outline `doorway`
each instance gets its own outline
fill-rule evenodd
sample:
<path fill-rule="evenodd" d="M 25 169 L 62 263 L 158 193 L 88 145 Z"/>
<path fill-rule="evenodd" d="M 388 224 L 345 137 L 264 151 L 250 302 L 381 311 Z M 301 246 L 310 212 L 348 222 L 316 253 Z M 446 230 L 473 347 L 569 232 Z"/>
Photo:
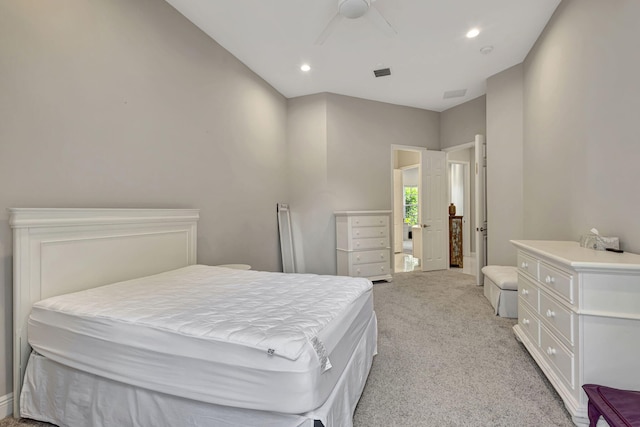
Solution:
<path fill-rule="evenodd" d="M 395 263 L 393 271 L 400 272 L 419 270 L 420 262 L 414 243 L 416 243 L 414 236 L 414 227 L 418 226 L 419 197 L 421 185 L 420 172 L 420 152 L 410 147 L 393 149 L 392 153 L 393 185 L 393 243 Z"/>
<path fill-rule="evenodd" d="M 475 206 L 473 202 L 475 196 L 474 191 L 474 174 L 471 173 L 470 165 L 473 164 L 475 155 L 473 144 L 465 144 L 462 146 L 455 147 L 447 152 L 448 184 L 448 189 L 449 203 L 454 205 L 456 209 L 456 216 L 462 217 L 462 247 L 463 259 L 461 272 L 473 275 L 475 274 L 475 245 L 474 241 L 475 235 L 470 231 L 474 229 L 475 215 Z"/>
<path fill-rule="evenodd" d="M 392 199 L 394 226 L 392 236 L 395 255 L 395 272 L 419 270 L 427 271 L 448 269 L 448 250 L 447 196 L 446 153 L 439 151 L 434 151 L 419 147 L 392 145 L 393 194 Z M 418 178 L 414 186 L 405 186 L 402 182 L 404 169 L 417 169 Z M 403 254 L 402 238 L 411 231 L 411 254 Z M 409 209 L 418 206 L 417 220 L 407 222 Z M 411 203 L 403 196 L 408 187 L 412 194 L 417 196 Z"/>
<path fill-rule="evenodd" d="M 456 215 L 463 214 L 463 268 L 461 272 L 475 276 L 478 284 L 482 282 L 480 270 L 486 263 L 485 257 L 486 249 L 486 185 L 485 181 L 486 161 L 486 144 L 482 135 L 476 135 L 475 141 L 444 149 L 447 154 L 447 162 L 449 173 L 449 203 L 459 203 L 463 205 L 462 213 L 456 209 Z M 462 167 L 463 184 L 455 183 L 460 178 L 452 176 L 454 170 L 458 170 Z M 480 248 L 480 256 L 477 255 Z"/>

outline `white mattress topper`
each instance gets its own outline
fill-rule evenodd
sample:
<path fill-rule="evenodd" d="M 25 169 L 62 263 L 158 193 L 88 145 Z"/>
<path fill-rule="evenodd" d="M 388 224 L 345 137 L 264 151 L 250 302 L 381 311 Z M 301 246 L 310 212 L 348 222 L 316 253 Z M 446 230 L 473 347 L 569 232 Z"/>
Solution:
<path fill-rule="evenodd" d="M 117 283 L 70 294 L 50 298 L 34 304 L 33 311 L 51 310 L 89 318 L 104 318 L 110 321 L 132 323 L 206 340 L 226 341 L 265 351 L 269 354 L 295 360 L 299 357 L 307 343 L 311 344 L 322 359 L 323 347 L 317 336 L 322 329 L 360 296 L 372 288 L 371 282 L 366 279 L 308 274 L 267 273 L 258 271 L 243 271 L 220 267 L 195 265 L 152 276 Z M 295 306 L 285 302 L 292 298 L 297 302 Z"/>

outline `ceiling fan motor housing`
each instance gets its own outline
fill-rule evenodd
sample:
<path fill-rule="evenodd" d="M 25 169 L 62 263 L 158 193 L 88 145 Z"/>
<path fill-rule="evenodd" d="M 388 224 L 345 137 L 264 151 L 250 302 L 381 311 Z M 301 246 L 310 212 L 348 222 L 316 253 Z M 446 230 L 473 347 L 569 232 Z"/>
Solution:
<path fill-rule="evenodd" d="M 340 15 L 350 19 L 358 18 L 364 15 L 368 10 L 370 6 L 370 0 L 339 0 L 339 5 L 338 7 Z"/>

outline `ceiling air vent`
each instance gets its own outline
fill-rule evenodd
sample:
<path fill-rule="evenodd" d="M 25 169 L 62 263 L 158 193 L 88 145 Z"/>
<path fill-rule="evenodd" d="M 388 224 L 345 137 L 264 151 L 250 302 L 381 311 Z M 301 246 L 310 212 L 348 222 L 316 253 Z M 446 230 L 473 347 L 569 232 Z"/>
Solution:
<path fill-rule="evenodd" d="M 390 68 L 382 68 L 384 69 L 380 69 L 374 70 L 374 74 L 376 78 L 378 77 L 382 77 L 391 75 L 391 73 Z"/>
<path fill-rule="evenodd" d="M 467 90 L 465 89 L 461 89 L 457 90 L 453 90 L 444 92 L 443 99 L 456 98 L 465 96 Z"/>

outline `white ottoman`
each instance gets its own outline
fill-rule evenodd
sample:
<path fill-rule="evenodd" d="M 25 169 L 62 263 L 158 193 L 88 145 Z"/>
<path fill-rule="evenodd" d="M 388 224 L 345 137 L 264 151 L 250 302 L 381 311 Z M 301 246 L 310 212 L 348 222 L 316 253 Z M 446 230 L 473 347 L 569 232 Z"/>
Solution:
<path fill-rule="evenodd" d="M 495 314 L 501 317 L 514 318 L 518 318 L 517 299 L 517 267 L 507 266 L 486 266 L 481 269 L 484 276 L 484 295 L 490 302 L 495 311 Z"/>

